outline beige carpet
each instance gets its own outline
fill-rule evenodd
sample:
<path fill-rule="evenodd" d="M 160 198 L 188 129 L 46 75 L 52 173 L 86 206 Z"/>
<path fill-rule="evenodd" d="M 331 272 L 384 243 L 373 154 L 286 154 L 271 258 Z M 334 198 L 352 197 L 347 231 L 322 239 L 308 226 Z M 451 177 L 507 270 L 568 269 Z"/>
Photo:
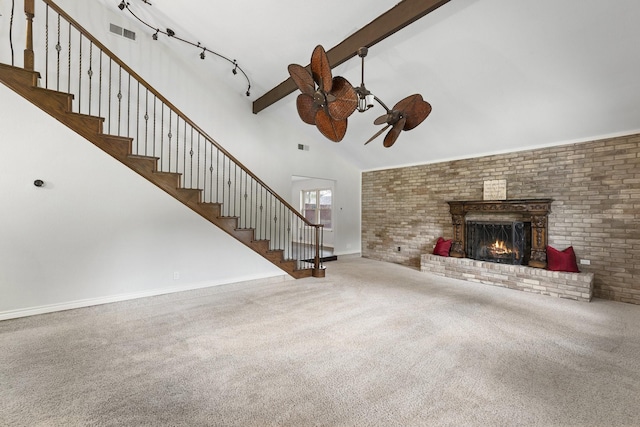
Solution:
<path fill-rule="evenodd" d="M 640 425 L 640 306 L 598 300 L 583 303 L 440 278 L 397 265 L 356 258 L 347 258 L 327 264 L 328 277 L 264 285 L 232 285 L 8 321 L 0 322 L 0 426 L 495 426 L 535 425 L 611 426 Z"/>

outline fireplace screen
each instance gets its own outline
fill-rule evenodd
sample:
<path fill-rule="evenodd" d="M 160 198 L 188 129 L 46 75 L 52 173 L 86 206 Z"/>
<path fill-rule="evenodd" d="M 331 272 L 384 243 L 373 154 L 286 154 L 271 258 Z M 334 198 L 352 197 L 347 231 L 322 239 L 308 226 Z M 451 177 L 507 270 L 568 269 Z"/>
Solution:
<path fill-rule="evenodd" d="M 530 235 L 530 223 L 518 222 L 494 222 L 468 221 L 466 225 L 466 252 L 468 257 L 473 259 L 501 263 L 519 265 L 528 262 L 525 255 L 528 254 L 527 245 L 531 246 L 527 236 Z"/>

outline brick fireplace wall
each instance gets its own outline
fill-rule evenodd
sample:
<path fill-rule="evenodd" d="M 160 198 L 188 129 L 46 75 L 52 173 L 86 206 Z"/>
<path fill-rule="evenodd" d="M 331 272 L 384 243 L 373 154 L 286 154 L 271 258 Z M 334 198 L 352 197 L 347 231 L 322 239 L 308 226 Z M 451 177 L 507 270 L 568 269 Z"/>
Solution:
<path fill-rule="evenodd" d="M 572 245 L 579 260 L 590 260 L 590 265 L 579 265 L 581 271 L 594 273 L 594 296 L 614 300 L 640 304 L 640 134 L 622 137 L 462 160 L 385 170 L 364 172 L 362 179 L 362 256 L 419 268 L 421 254 L 430 253 L 438 236 L 452 237 L 451 217 L 447 200 L 482 200 L 483 182 L 487 180 L 507 179 L 507 199 L 546 198 L 554 199 L 549 217 L 549 244 L 559 249 Z"/>

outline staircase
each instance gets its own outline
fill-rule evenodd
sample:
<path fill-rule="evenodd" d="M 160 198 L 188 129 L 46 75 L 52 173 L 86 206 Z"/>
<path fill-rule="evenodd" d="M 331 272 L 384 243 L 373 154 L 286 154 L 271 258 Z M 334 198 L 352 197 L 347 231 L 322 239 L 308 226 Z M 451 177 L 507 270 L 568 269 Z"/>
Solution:
<path fill-rule="evenodd" d="M 42 0 L 45 40 L 40 49 L 33 50 L 32 24 L 36 11 L 33 0 L 25 0 L 27 50 L 24 55 L 24 69 L 0 63 L 0 81 L 8 87 L 230 235 L 293 277 L 324 277 L 324 269 L 319 255 L 322 237 L 321 226 L 310 223 L 147 83 L 50 0 Z M 33 63 L 45 63 L 44 79 L 34 68 Z M 74 54 L 70 40 L 75 36 L 79 41 L 79 52 Z M 67 30 L 68 52 L 62 53 L 65 35 L 60 33 Z M 54 47 L 50 42 L 50 34 L 58 38 Z M 82 58 L 84 44 L 90 59 Z M 41 59 L 35 60 L 35 53 L 43 50 Z M 78 75 L 72 76 L 72 64 Z M 99 82 L 94 83 L 93 76 L 99 76 Z M 81 94 L 75 100 L 74 90 Z"/>

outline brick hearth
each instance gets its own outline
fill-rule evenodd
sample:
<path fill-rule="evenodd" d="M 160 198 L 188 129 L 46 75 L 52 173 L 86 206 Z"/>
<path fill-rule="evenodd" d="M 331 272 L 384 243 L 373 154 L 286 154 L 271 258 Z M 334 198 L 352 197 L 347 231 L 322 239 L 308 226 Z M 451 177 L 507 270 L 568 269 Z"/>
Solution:
<path fill-rule="evenodd" d="M 592 299 L 594 273 L 571 273 L 559 272 L 525 266 L 501 264 L 462 258 L 445 257 L 429 254 L 422 254 L 421 259 L 420 271 L 432 274 L 486 284 L 498 286 L 529 292 L 588 302 Z"/>

